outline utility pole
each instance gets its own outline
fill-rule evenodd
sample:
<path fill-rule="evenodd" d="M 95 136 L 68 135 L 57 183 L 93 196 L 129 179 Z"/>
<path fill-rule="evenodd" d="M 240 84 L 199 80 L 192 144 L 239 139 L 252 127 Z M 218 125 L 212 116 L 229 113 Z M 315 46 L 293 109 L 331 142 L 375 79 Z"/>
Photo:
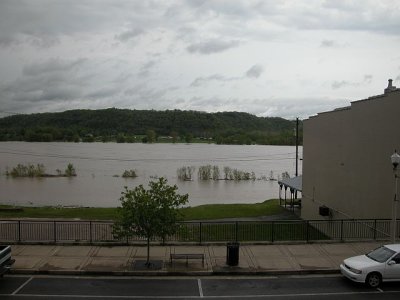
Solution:
<path fill-rule="evenodd" d="M 295 137 L 296 144 L 296 154 L 295 171 L 295 175 L 297 178 L 298 174 L 298 150 L 299 138 L 298 140 L 299 132 L 299 120 L 300 119 L 296 118 L 296 139 Z M 295 199 L 297 199 L 297 189 L 295 192 Z"/>
<path fill-rule="evenodd" d="M 296 118 L 296 162 L 295 166 L 296 166 L 295 174 L 296 178 L 298 175 L 298 147 L 299 141 L 298 137 L 299 135 L 299 120 L 300 119 Z"/>

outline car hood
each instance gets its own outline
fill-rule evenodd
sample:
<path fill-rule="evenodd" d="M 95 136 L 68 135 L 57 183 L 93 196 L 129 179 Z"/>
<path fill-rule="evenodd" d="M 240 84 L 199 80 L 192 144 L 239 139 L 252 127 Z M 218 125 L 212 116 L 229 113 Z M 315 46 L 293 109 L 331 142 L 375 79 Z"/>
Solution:
<path fill-rule="evenodd" d="M 344 260 L 344 264 L 345 264 L 353 268 L 359 269 L 360 268 L 367 268 L 377 266 L 382 264 L 369 258 L 365 255 L 359 255 L 361 256 L 357 256 L 349 258 Z"/>

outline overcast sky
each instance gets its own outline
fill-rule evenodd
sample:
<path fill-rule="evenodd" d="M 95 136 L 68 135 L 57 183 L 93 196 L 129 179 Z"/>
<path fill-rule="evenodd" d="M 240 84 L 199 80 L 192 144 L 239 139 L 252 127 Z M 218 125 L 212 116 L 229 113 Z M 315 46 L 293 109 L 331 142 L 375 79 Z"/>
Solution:
<path fill-rule="evenodd" d="M 382 93 L 390 77 L 395 85 L 400 86 L 400 0 L 351 1 L 329 0 L 294 0 L 290 1 L 268 0 L 210 0 L 166 1 L 134 0 L 130 1 L 72 0 L 0 0 L 0 117 L 16 113 L 51 112 L 80 108 L 95 109 L 114 107 L 118 108 L 163 110 L 172 109 L 208 111 L 236 111 L 247 112 L 260 116 L 276 116 L 291 119 L 298 117 L 304 119 L 317 113 L 348 105 L 353 101 Z"/>

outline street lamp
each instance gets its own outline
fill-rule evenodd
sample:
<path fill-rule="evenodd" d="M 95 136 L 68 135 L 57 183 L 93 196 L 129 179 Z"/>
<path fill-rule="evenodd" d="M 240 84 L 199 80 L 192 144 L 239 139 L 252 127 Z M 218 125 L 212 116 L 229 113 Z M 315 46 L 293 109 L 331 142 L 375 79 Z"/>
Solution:
<path fill-rule="evenodd" d="M 398 186 L 397 181 L 398 183 L 397 167 L 400 163 L 400 156 L 397 152 L 396 149 L 393 155 L 391 155 L 391 162 L 393 166 L 393 170 L 395 179 L 395 191 L 393 205 L 392 210 L 392 214 L 391 235 L 391 239 L 392 243 L 395 243 L 396 239 L 396 235 L 397 219 L 396 221 L 397 207 L 398 200 L 397 195 L 397 188 Z"/>

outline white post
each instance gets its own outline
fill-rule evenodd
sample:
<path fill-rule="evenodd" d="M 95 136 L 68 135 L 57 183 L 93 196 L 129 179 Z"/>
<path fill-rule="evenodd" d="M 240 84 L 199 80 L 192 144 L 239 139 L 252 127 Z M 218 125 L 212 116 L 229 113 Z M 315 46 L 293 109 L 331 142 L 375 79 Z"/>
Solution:
<path fill-rule="evenodd" d="M 396 173 L 397 170 L 395 170 L 395 191 L 393 204 L 392 221 L 392 239 L 391 237 L 392 243 L 396 243 L 397 225 L 397 212 L 398 200 L 397 196 L 398 190 L 398 177 Z"/>
<path fill-rule="evenodd" d="M 398 181 L 397 168 L 400 163 L 400 156 L 397 152 L 396 149 L 394 153 L 391 157 L 391 161 L 393 166 L 393 170 L 395 178 L 395 189 L 394 198 L 392 206 L 392 211 L 391 232 L 391 242 L 394 243 L 396 242 L 397 216 L 397 211 L 398 199 L 397 194 L 398 190 Z"/>

